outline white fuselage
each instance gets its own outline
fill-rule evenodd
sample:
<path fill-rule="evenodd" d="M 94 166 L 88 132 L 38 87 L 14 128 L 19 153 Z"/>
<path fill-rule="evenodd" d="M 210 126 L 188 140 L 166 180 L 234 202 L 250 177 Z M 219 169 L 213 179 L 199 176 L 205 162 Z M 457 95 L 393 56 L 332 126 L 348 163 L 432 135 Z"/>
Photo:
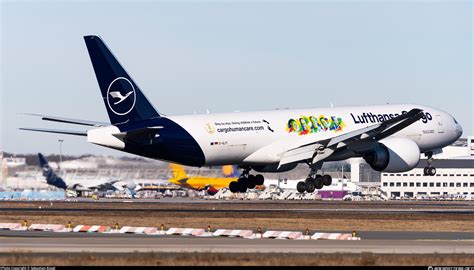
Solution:
<path fill-rule="evenodd" d="M 454 142 L 463 133 L 460 125 L 456 123 L 453 117 L 444 111 L 425 106 L 409 104 L 394 105 L 365 106 L 347 107 L 319 108 L 246 112 L 214 114 L 171 116 L 167 117 L 180 125 L 194 137 L 205 154 L 206 166 L 233 164 L 271 164 L 278 163 L 281 157 L 281 153 L 288 144 L 305 141 L 309 143 L 337 136 L 379 123 L 385 117 L 394 117 L 403 111 L 407 112 L 414 108 L 423 109 L 425 117 L 391 136 L 410 138 L 417 144 L 421 152 L 426 152 L 444 147 Z M 303 117 L 309 120 L 310 116 L 329 119 L 329 126 L 333 116 L 336 120 L 336 126 L 341 128 L 331 130 L 322 128 L 315 132 L 311 132 L 311 128 L 307 126 L 307 132 L 289 131 L 288 124 L 290 119 L 298 120 Z"/>
<path fill-rule="evenodd" d="M 452 143 L 462 135 L 462 129 L 452 116 L 445 112 L 431 107 L 413 104 L 397 104 L 391 105 L 341 107 L 327 108 L 292 109 L 266 111 L 168 116 L 167 118 L 179 125 L 192 136 L 202 150 L 205 161 L 204 166 L 213 166 L 234 164 L 241 165 L 274 165 L 279 163 L 285 151 L 295 147 L 320 141 L 338 136 L 372 126 L 416 108 L 423 110 L 423 118 L 390 136 L 400 138 L 406 138 L 415 142 L 421 153 L 440 149 Z M 88 141 L 97 144 L 120 150 L 125 148 L 125 143 L 116 136 L 120 131 L 116 126 L 108 126 L 88 131 Z"/>

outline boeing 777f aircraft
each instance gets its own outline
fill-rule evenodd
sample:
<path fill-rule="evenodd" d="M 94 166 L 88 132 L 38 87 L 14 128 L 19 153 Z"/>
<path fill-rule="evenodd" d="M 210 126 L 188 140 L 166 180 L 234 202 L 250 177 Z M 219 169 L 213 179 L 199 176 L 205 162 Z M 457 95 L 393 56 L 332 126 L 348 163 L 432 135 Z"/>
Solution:
<path fill-rule="evenodd" d="M 91 143 L 150 158 L 196 167 L 207 166 L 236 165 L 244 169 L 239 179 L 228 186 L 232 192 L 243 192 L 254 183 L 258 185 L 263 184 L 264 178 L 261 174 L 252 175 L 250 171 L 263 172 L 283 172 L 295 168 L 299 162 L 307 164 L 309 172 L 307 179 L 298 183 L 296 188 L 301 192 L 312 192 L 332 183 L 331 176 L 317 174 L 324 162 L 335 161 L 361 156 L 374 170 L 386 172 L 403 172 L 413 169 L 418 163 L 422 152 L 429 158 L 429 166 L 425 168 L 425 175 L 435 175 L 437 170 L 431 165 L 432 155 L 459 138 L 463 132 L 460 124 L 448 113 L 431 107 L 413 104 L 296 109 L 196 115 L 167 116 L 157 111 L 100 38 L 96 36 L 84 36 L 85 41 L 110 121 L 106 123 L 47 116 L 40 116 L 45 120 L 89 126 L 88 131 L 76 131 L 30 128 L 22 128 L 27 130 L 84 136 Z"/>

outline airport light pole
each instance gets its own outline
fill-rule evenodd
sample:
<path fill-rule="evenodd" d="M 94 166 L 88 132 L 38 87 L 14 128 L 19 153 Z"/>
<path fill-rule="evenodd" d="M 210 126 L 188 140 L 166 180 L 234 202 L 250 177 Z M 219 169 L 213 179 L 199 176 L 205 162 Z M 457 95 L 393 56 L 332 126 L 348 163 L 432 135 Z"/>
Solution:
<path fill-rule="evenodd" d="M 344 185 L 344 164 L 340 167 L 342 168 L 342 172 L 341 185 L 341 193 L 343 193 L 344 188 L 343 183 Z"/>
<path fill-rule="evenodd" d="M 58 165 L 58 170 L 60 170 L 60 164 L 62 164 L 62 144 L 64 140 L 63 139 L 59 139 L 58 142 L 59 142 L 60 150 L 60 161 Z"/>

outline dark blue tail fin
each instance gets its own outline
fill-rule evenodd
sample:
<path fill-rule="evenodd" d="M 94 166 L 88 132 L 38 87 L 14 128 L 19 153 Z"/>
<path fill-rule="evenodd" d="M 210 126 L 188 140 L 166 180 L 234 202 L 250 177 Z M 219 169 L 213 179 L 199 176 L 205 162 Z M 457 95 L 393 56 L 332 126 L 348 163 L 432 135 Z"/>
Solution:
<path fill-rule="evenodd" d="M 103 98 L 110 120 L 112 124 L 131 123 L 161 116 L 159 114 L 147 99 L 132 79 L 120 64 L 102 40 L 97 36 L 85 36 L 84 38 Z"/>
<path fill-rule="evenodd" d="M 38 153 L 38 158 L 40 167 L 43 168 L 47 166 L 49 166 L 48 163 L 48 162 L 44 156 L 40 153 Z"/>
<path fill-rule="evenodd" d="M 48 184 L 62 189 L 66 189 L 68 187 L 67 186 L 63 179 L 56 175 L 50 166 L 46 158 L 40 153 L 38 153 L 38 156 L 39 164 L 42 170 L 43 174 L 44 178 L 45 177 Z"/>

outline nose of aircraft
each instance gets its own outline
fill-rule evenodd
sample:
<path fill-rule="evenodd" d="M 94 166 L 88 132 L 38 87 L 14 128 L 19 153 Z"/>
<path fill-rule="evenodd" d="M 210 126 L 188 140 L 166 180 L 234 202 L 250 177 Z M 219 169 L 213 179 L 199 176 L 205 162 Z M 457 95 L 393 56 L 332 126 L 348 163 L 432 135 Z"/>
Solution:
<path fill-rule="evenodd" d="M 462 126 L 458 123 L 457 125 L 456 123 L 456 130 L 458 134 L 458 138 L 461 137 L 461 136 L 463 132 Z"/>
<path fill-rule="evenodd" d="M 455 124 L 455 130 L 457 138 L 455 139 L 459 139 L 461 136 L 463 132 L 462 126 L 459 124 L 455 118 L 451 116 Z"/>

